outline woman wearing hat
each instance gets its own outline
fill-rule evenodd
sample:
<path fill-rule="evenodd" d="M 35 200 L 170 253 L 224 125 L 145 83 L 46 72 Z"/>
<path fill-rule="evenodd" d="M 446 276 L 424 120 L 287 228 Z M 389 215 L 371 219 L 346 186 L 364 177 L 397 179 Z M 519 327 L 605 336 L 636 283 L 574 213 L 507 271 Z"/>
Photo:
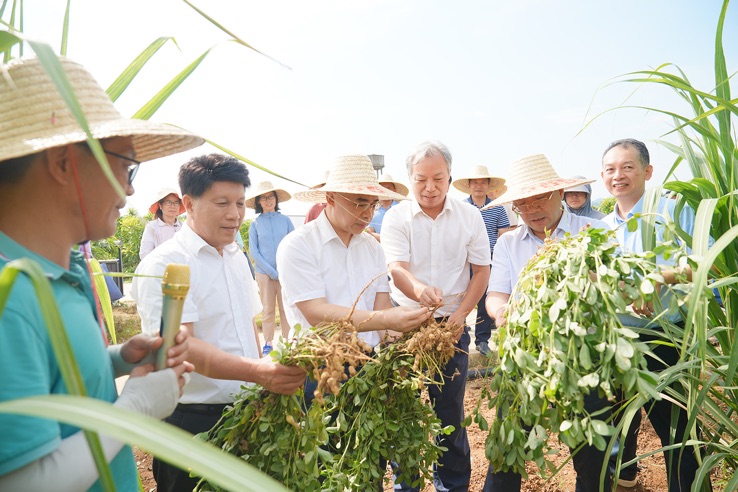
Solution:
<path fill-rule="evenodd" d="M 156 217 L 145 226 L 141 242 L 139 255 L 141 260 L 162 243 L 172 238 L 181 228 L 181 224 L 178 220 L 178 216 L 185 212 L 185 208 L 179 195 L 178 191 L 172 188 L 163 188 L 158 192 L 156 201 L 149 207 L 149 211 Z"/>
<path fill-rule="evenodd" d="M 380 241 L 381 226 L 385 213 L 393 206 L 400 202 L 396 200 L 388 199 L 379 199 L 379 206 L 375 212 L 367 230 L 376 240 Z M 395 180 L 388 174 L 382 174 L 378 179 L 380 185 L 392 191 L 394 191 L 406 197 L 408 196 L 409 190 L 405 185 Z"/>
<path fill-rule="evenodd" d="M 583 216 L 598 219 L 605 217 L 605 214 L 593 208 L 591 202 L 591 184 L 584 184 L 570 188 L 564 190 L 564 204 L 569 212 L 579 216 Z M 574 176 L 574 179 L 587 179 L 583 176 Z"/>
<path fill-rule="evenodd" d="M 279 278 L 276 261 L 277 248 L 284 237 L 294 230 L 294 226 L 289 218 L 279 212 L 279 203 L 289 200 L 291 196 L 287 191 L 276 188 L 268 181 L 264 181 L 257 184 L 252 194 L 245 201 L 246 206 L 255 210 L 258 215 L 251 223 L 249 229 L 249 252 L 255 264 L 255 276 L 258 286 L 263 307 L 262 316 L 262 329 L 265 343 L 262 354 L 267 355 L 271 352 L 275 326 L 275 302 L 279 307 L 281 328 L 283 337 L 287 337 L 290 328 L 284 309 Z"/>

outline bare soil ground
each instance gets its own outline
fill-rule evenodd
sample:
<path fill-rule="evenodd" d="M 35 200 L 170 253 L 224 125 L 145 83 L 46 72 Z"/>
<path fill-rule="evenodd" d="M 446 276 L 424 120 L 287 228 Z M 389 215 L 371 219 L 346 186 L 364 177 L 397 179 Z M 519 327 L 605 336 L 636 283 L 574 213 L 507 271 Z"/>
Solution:
<path fill-rule="evenodd" d="M 522 492 L 574 492 L 575 475 L 571 463 L 568 463 L 557 476 L 547 482 L 536 476 L 536 467 L 531 463 L 528 468 L 529 478 L 523 482 Z M 639 476 L 640 492 L 660 492 L 667 491 L 663 456 L 659 453 L 643 460 L 640 465 L 641 470 Z M 472 472 L 471 491 L 482 491 L 487 467 L 487 461 L 484 454 L 484 442 L 487 435 L 474 424 L 468 430 L 472 455 Z M 137 449 L 135 453 L 145 492 L 155 492 L 156 486 L 151 471 L 152 461 L 151 456 Z M 644 419 L 639 440 L 639 453 L 660 448 L 660 442 L 647 419 Z M 482 384 L 482 380 L 472 380 L 468 382 L 465 403 L 467 412 L 471 412 L 479 398 Z M 557 463 L 562 463 L 570 458 L 568 449 L 553 438 L 552 442 L 559 451 L 553 460 Z M 492 420 L 494 412 L 488 410 L 485 414 L 488 420 Z M 424 491 L 433 492 L 433 486 L 427 485 Z M 391 491 L 392 487 L 388 484 L 384 491 Z M 721 489 L 716 487 L 716 491 Z"/>

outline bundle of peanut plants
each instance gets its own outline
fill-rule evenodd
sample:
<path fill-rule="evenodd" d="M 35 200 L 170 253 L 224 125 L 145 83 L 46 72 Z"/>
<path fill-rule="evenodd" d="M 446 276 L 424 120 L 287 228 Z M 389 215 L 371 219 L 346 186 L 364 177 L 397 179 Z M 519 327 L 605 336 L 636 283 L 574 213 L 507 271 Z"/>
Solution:
<path fill-rule="evenodd" d="M 686 264 L 687 256 L 675 257 L 681 251 L 671 243 L 659 245 L 651 252 L 640 254 L 621 254 L 612 231 L 589 229 L 580 234 L 557 241 L 549 239 L 521 273 L 507 308 L 507 324 L 499 329 L 496 344 L 500 362 L 483 393 L 480 404 L 498 408 L 498 417 L 490 427 L 478 408 L 473 418 L 483 430 L 490 430 L 486 442 L 486 456 L 497 471 L 511 470 L 526 476 L 525 461 L 534 461 L 543 475 L 557 470 L 548 457 L 552 451 L 548 443 L 549 433 L 558 433 L 560 440 L 573 449 L 585 443 L 604 450 L 615 430 L 600 414 L 588 414 L 584 409 L 584 397 L 592 391 L 614 403 L 632 398 L 637 394 L 658 398 L 658 378 L 646 369 L 644 356 L 649 350 L 648 345 L 639 339 L 639 329 L 623 326 L 617 315 L 624 313 L 633 302 L 654 302 L 657 312 L 661 308 L 656 289 L 664 281 L 654 260 L 656 255 L 663 255 L 682 265 Z M 681 295 L 673 297 L 665 313 L 678 309 Z M 636 224 L 634 218 L 628 225 L 632 229 Z"/>
<path fill-rule="evenodd" d="M 395 460 L 403 471 L 400 479 L 421 484 L 431 475 L 431 467 L 443 451 L 436 438 L 452 429 L 442 427 L 433 410 L 420 399 L 420 389 L 427 384 L 438 384 L 436 374 L 455 352 L 453 333 L 432 320 L 397 341 L 380 347 L 375 354 L 358 338 L 356 330 L 348 321 L 321 324 L 302 332 L 271 353 L 282 364 L 302 366 L 317 385 L 310 406 L 306 408 L 303 390 L 292 396 L 278 395 L 257 387 L 245 388 L 232 407 L 228 407 L 218 425 L 200 437 L 243 459 L 294 490 L 306 491 L 327 490 L 366 490 L 382 482 L 387 461 Z M 220 490 L 215 485 L 202 482 L 198 490 Z M 419 470 L 419 476 L 409 476 Z"/>

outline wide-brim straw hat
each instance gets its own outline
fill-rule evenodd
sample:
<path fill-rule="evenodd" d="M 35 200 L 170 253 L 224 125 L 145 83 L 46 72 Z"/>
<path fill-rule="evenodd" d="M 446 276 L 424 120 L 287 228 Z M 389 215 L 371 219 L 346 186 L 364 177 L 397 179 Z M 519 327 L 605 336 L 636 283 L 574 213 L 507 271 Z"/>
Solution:
<path fill-rule="evenodd" d="M 387 174 L 383 174 L 379 176 L 378 181 L 381 186 L 384 183 L 391 183 L 395 186 L 396 192 L 397 192 L 406 197 L 409 195 L 409 190 L 407 186 L 400 182 L 394 180 L 391 175 Z"/>
<path fill-rule="evenodd" d="M 0 65 L 0 161 L 33 154 L 47 149 L 86 141 L 86 136 L 57 90 L 55 85 L 37 58 L 12 61 L 7 65 Z M 205 140 L 185 130 L 169 125 L 122 117 L 115 108 L 110 98 L 88 71 L 79 64 L 65 58 L 60 58 L 61 65 L 80 104 L 89 126 L 92 136 L 98 139 L 117 137 L 132 137 L 136 160 L 146 161 L 182 152 L 201 145 Z"/>
<path fill-rule="evenodd" d="M 582 185 L 575 186 L 564 190 L 566 192 L 581 192 L 589 194 L 587 195 L 591 194 L 591 186 L 590 186 L 586 184 L 582 184 Z M 573 176 L 573 178 L 578 179 L 587 179 L 583 176 L 578 176 L 580 175 L 576 176 Z"/>
<path fill-rule="evenodd" d="M 179 215 L 183 214 L 186 210 L 181 197 L 178 190 L 174 188 L 168 187 L 170 188 L 162 188 L 157 192 L 156 199 L 149 208 L 149 212 L 155 214 L 159 207 L 159 201 L 171 194 L 175 194 L 180 202 Z"/>
<path fill-rule="evenodd" d="M 473 168 L 470 175 L 454 180 L 452 184 L 456 189 L 466 194 L 471 194 L 471 188 L 468 182 L 473 179 L 489 179 L 489 185 L 487 192 L 492 191 L 499 188 L 505 184 L 505 179 L 491 175 L 486 166 L 478 165 Z"/>
<path fill-rule="evenodd" d="M 254 209 L 256 208 L 256 198 L 262 195 L 273 191 L 276 192 L 278 203 L 282 203 L 288 201 L 292 196 L 285 190 L 277 188 L 269 181 L 264 181 L 257 184 L 250 194 L 246 197 L 245 204 L 246 207 Z"/>
<path fill-rule="evenodd" d="M 543 153 L 520 158 L 512 164 L 506 184 L 508 188 L 503 194 L 483 208 L 487 208 L 528 198 L 545 193 L 593 182 L 594 180 L 575 178 L 564 179 L 559 176 Z"/>
<path fill-rule="evenodd" d="M 321 187 L 325 185 L 328 179 L 329 174 L 328 170 L 321 172 L 321 175 L 320 180 L 309 187 L 311 189 L 316 189 Z"/>
<path fill-rule="evenodd" d="M 319 188 L 302 191 L 295 193 L 295 198 L 302 201 L 317 203 L 326 203 L 325 192 L 331 192 L 370 195 L 376 196 L 381 199 L 406 200 L 405 196 L 390 190 L 380 185 L 370 159 L 365 155 L 349 155 L 339 157 L 330 171 L 326 184 Z"/>

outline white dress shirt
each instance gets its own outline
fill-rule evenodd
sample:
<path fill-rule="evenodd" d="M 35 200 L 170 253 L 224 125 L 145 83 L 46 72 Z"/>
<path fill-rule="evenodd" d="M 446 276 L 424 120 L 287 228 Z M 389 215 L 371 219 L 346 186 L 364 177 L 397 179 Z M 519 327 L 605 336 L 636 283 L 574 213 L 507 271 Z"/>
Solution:
<path fill-rule="evenodd" d="M 298 302 L 321 298 L 325 298 L 328 303 L 346 307 L 352 307 L 358 297 L 357 310 L 373 310 L 377 293 L 389 293 L 386 263 L 381 247 L 371 235 L 364 233 L 352 237 L 347 248 L 337 235 L 324 212 L 316 219 L 298 228 L 283 239 L 277 250 L 277 268 L 280 273 L 283 297 L 289 323 L 292 328 L 299 323 L 303 329 L 312 326 L 296 306 Z M 359 337 L 371 346 L 378 345 L 381 336 L 375 331 L 359 333 Z"/>
<path fill-rule="evenodd" d="M 246 258 L 235 242 L 225 247 L 221 256 L 214 247 L 209 245 L 185 223 L 180 233 L 157 248 L 142 261 L 136 270 L 137 274 L 162 276 L 168 263 L 187 264 L 190 270 L 190 288 L 184 303 L 182 323 L 193 323 L 193 336 L 211 344 L 228 353 L 255 359 L 259 358 L 260 353 L 253 325 L 253 317 L 263 309 Z M 134 277 L 132 291 L 142 322 L 142 333 L 158 334 L 162 307 L 161 279 L 157 278 Z M 233 395 L 238 393 L 243 382 L 209 378 L 193 372 L 191 380 L 184 390 L 180 403 L 228 403 L 233 401 Z"/>
<path fill-rule="evenodd" d="M 488 292 L 498 292 L 506 294 L 511 294 L 520 273 L 529 261 L 544 244 L 543 240 L 534 235 L 533 231 L 521 220 L 519 226 L 513 231 L 508 232 L 500 236 L 496 245 L 492 265 L 488 287 Z M 556 228 L 551 234 L 551 238 L 562 239 L 567 232 L 575 236 L 581 229 L 589 224 L 594 228 L 610 229 L 605 222 L 587 217 L 577 216 L 565 210 Z"/>
<path fill-rule="evenodd" d="M 405 201 L 389 210 L 384 217 L 381 244 L 388 262 L 408 262 L 410 272 L 423 284 L 441 289 L 445 304 L 435 312 L 437 316 L 449 316 L 457 309 L 470 283 L 470 265 L 490 265 L 490 246 L 484 222 L 478 209 L 472 205 L 447 196 L 441 213 L 434 219 L 424 213 L 417 202 Z M 392 283 L 392 297 L 399 305 L 415 307 L 419 304 L 404 294 Z"/>

